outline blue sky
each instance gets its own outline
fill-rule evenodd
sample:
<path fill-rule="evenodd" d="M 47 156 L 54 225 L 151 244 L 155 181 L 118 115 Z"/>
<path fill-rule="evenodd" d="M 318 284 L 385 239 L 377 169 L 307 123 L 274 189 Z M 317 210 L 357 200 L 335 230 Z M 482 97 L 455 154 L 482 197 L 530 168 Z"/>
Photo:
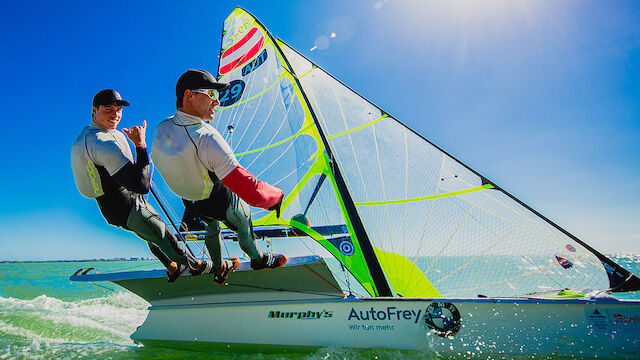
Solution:
<path fill-rule="evenodd" d="M 3 49 L 0 70 L 4 128 L 0 135 L 4 163 L 0 179 L 0 260 L 72 259 L 150 255 L 142 241 L 124 231 L 106 225 L 94 201 L 83 198 L 75 187 L 70 166 L 70 147 L 82 127 L 90 121 L 91 97 L 102 88 L 115 88 L 133 105 L 125 110 L 121 126 L 127 127 L 148 120 L 151 140 L 154 126 L 175 111 L 174 86 L 178 76 L 189 67 L 216 71 L 222 22 L 237 4 L 258 16 L 269 30 L 342 81 L 474 169 L 599 250 L 606 252 L 640 251 L 640 4 L 632 1 L 439 1 L 366 0 L 350 1 L 247 1 L 229 2 L 192 0 L 187 2 L 137 1 L 87 2 L 63 1 L 3 2 L 0 6 L 0 21 Z"/>

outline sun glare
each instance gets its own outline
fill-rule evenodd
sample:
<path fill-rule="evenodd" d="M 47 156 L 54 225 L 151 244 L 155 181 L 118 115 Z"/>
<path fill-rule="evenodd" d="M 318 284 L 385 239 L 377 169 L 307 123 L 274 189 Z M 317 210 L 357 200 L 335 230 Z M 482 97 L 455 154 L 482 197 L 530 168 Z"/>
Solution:
<path fill-rule="evenodd" d="M 455 63 L 462 64 L 469 60 L 470 55 L 493 50 L 496 45 L 504 42 L 517 43 L 520 36 L 535 33 L 536 29 L 543 26 L 545 21 L 543 3 L 535 0 L 528 1 L 518 0 L 457 0 L 447 1 L 413 0 L 409 1 L 389 0 L 373 8 L 376 12 L 396 24 L 396 30 L 399 39 L 406 39 L 415 50 L 422 48 L 426 51 L 449 51 L 453 48 L 457 52 Z"/>
<path fill-rule="evenodd" d="M 390 10 L 392 3 L 408 20 L 415 21 L 419 20 L 425 23 L 433 23 L 460 31 L 476 32 L 485 29 L 492 29 L 515 30 L 519 27 L 535 21 L 538 11 L 542 4 L 538 1 L 510 0 L 490 0 L 484 1 L 476 0 L 430 1 L 415 0 L 406 2 L 390 1 L 380 6 L 380 11 Z"/>

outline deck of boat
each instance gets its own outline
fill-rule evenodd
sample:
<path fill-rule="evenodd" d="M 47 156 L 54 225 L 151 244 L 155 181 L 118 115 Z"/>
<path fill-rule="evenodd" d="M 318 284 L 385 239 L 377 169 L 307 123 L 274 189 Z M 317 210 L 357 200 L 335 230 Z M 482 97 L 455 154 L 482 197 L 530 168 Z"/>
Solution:
<path fill-rule="evenodd" d="M 165 269 L 75 275 L 70 277 L 71 281 L 87 282 L 110 281 L 123 287 L 150 302 L 154 307 L 172 305 L 184 306 L 245 301 L 249 299 L 259 299 L 263 301 L 306 300 L 344 297 L 339 285 L 323 259 L 318 256 L 303 256 L 290 258 L 287 264 L 278 269 L 253 271 L 249 261 L 242 262 L 234 272 L 230 274 L 225 285 L 219 286 L 214 283 L 212 275 L 190 276 L 187 272 L 174 283 L 168 283 Z"/>

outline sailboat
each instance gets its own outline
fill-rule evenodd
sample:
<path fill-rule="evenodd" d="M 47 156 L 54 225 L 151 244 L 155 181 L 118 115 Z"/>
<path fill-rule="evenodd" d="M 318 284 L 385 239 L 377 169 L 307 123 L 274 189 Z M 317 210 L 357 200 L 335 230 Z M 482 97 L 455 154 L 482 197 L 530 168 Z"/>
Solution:
<path fill-rule="evenodd" d="M 238 7 L 224 21 L 218 72 L 218 79 L 231 85 L 222 95 L 213 125 L 227 138 L 241 164 L 260 179 L 281 187 L 286 194 L 280 219 L 273 212 L 252 208 L 255 234 L 271 247 L 301 244 L 309 252 L 290 257 L 288 265 L 275 270 L 253 271 L 245 260 L 223 286 L 214 286 L 211 276 L 182 276 L 173 284 L 167 283 L 163 270 L 73 275 L 71 281 L 113 281 L 151 303 L 147 319 L 130 337 L 143 345 L 231 351 L 309 350 L 332 345 L 361 349 L 378 348 L 409 350 L 429 349 L 445 355 L 495 353 L 508 357 L 520 354 L 636 357 L 640 352 L 640 301 L 615 299 L 610 293 L 640 290 L 640 279 L 396 119 L 271 34 L 257 18 Z M 202 233 L 191 231 L 183 234 L 193 245 L 202 239 Z M 225 239 L 231 243 L 235 234 L 225 230 Z"/>

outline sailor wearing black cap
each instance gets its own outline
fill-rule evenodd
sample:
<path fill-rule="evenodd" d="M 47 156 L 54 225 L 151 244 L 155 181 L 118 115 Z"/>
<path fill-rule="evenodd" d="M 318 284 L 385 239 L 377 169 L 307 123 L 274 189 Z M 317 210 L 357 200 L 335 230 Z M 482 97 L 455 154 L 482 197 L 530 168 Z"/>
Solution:
<path fill-rule="evenodd" d="M 85 126 L 73 144 L 71 156 L 73 173 L 76 185 L 81 194 L 88 198 L 95 198 L 102 214 L 108 223 L 131 231 L 148 242 L 151 250 L 167 267 L 170 281 L 173 281 L 190 266 L 193 272 L 204 272 L 207 264 L 197 260 L 180 248 L 174 235 L 142 195 L 148 193 L 150 188 L 150 169 L 145 140 L 146 128 L 146 121 L 141 125 L 122 130 L 136 147 L 136 158 L 135 162 L 129 145 L 124 134 L 115 129 L 122 118 L 122 106 L 129 106 L 129 102 L 125 101 L 117 91 L 109 89 L 98 92 L 93 99 L 92 114 L 92 121 L 89 126 Z"/>
<path fill-rule="evenodd" d="M 270 210 L 276 210 L 278 217 L 284 193 L 281 189 L 258 180 L 240 165 L 236 159 L 231 148 L 215 128 L 206 122 L 213 119 L 215 107 L 220 104 L 218 100 L 218 92 L 227 89 L 230 84 L 218 82 L 210 73 L 203 70 L 187 70 L 176 83 L 177 110 L 176 114 L 161 122 L 156 129 L 152 150 L 155 165 L 170 188 L 182 198 L 187 211 L 196 214 L 207 222 L 205 243 L 216 268 L 216 283 L 223 284 L 229 272 L 239 265 L 237 259 L 222 261 L 221 228 L 220 221 L 224 222 L 230 229 L 236 231 L 241 249 L 251 258 L 252 269 L 276 268 L 285 264 L 287 260 L 286 256 L 278 254 L 262 254 L 254 240 L 249 205 Z"/>

